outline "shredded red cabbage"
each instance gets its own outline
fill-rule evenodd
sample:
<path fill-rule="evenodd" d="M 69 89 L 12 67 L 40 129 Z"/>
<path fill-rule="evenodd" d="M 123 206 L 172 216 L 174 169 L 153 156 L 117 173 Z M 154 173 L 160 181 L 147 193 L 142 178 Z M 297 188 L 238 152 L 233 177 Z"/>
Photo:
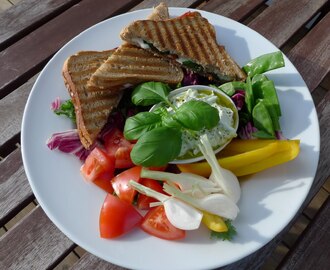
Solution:
<path fill-rule="evenodd" d="M 248 122 L 245 126 L 241 127 L 240 128 L 238 132 L 238 136 L 242 139 L 254 139 L 253 135 L 252 135 L 253 133 L 258 131 L 259 130 L 255 127 L 253 125 L 251 122 Z"/>
<path fill-rule="evenodd" d="M 182 83 L 183 86 L 193 85 L 197 85 L 201 83 L 200 76 L 196 73 L 190 70 L 184 70 L 184 77 Z"/>
<path fill-rule="evenodd" d="M 54 111 L 59 109 L 61 104 L 61 101 L 59 97 L 57 97 L 51 104 L 51 110 Z"/>
<path fill-rule="evenodd" d="M 48 139 L 47 144 L 48 148 L 52 150 L 57 149 L 62 152 L 72 154 L 76 156 L 81 160 L 84 161 L 92 150 L 92 149 L 96 148 L 94 144 L 90 149 L 85 149 L 81 143 L 78 132 L 75 128 L 74 130 L 71 130 L 63 132 L 56 133 L 52 135 L 50 139 Z"/>
<path fill-rule="evenodd" d="M 242 110 L 243 107 L 245 103 L 245 91 L 241 90 L 236 90 L 234 95 L 231 98 L 235 104 L 237 108 L 238 111 Z"/>

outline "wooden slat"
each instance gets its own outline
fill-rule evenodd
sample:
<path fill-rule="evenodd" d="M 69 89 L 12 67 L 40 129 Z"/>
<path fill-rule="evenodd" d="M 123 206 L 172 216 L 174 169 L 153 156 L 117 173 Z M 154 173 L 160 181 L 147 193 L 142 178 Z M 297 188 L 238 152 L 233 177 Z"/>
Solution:
<path fill-rule="evenodd" d="M 327 0 L 312 0 L 314 1 L 306 0 L 295 1 L 289 0 L 278 0 L 273 2 L 273 4 L 262 12 L 255 20 L 248 24 L 249 27 L 255 30 L 274 43 L 277 47 L 281 47 L 296 31 L 313 17 L 321 8 L 321 7 L 327 3 Z"/>
<path fill-rule="evenodd" d="M 329 196 L 327 200 L 323 206 L 318 213 L 316 217 L 307 228 L 301 237 L 301 241 L 299 241 L 295 247 L 289 253 L 282 265 L 281 263 L 280 269 L 288 269 L 292 270 L 299 269 L 328 269 L 330 265 L 330 251 L 329 247 L 330 239 L 330 199 Z"/>
<path fill-rule="evenodd" d="M 0 163 L 0 205 L 0 227 L 2 227 L 9 219 L 30 202 L 31 202 L 33 198 L 33 194 L 26 177 L 23 166 L 21 157 L 21 153 L 19 149 L 18 149 L 13 152 L 5 159 Z"/>
<path fill-rule="evenodd" d="M 127 268 L 123 268 L 116 265 L 114 265 L 103 260 L 89 253 L 85 253 L 80 259 L 77 263 L 75 263 L 71 270 L 87 270 L 91 269 L 106 270 L 124 270 Z"/>
<path fill-rule="evenodd" d="M 0 124 L 1 128 L 0 135 L 0 147 L 11 139 L 20 132 L 22 120 L 23 113 L 28 96 L 35 81 L 38 75 L 35 75 L 26 83 L 4 98 L 0 100 L 0 113 L 1 111 Z"/>
<path fill-rule="evenodd" d="M 37 72 L 49 57 L 59 49 L 68 41 L 82 31 L 91 26 L 109 17 L 125 11 L 138 1 L 136 0 L 108 1 L 109 0 L 83 0 L 78 4 L 67 10 L 49 22 L 45 24 L 16 43 L 4 50 L 0 54 L 0 98 L 2 98 Z"/>
<path fill-rule="evenodd" d="M 55 16 L 60 12 L 73 5 L 79 2 L 81 0 L 22 0 L 19 5 L 13 6 L 0 15 L 0 50 L 4 49 L 10 43 L 22 36 L 26 32 L 36 27 L 42 23 Z"/>
<path fill-rule="evenodd" d="M 246 1 L 236 0 L 217 0 L 213 1 L 210 1 L 203 6 L 202 9 L 208 11 L 219 14 L 220 15 L 228 17 L 237 21 L 241 21 L 243 20 L 252 13 L 264 3 L 266 1 L 260 0 L 250 0 Z"/>
<path fill-rule="evenodd" d="M 70 240 L 61 232 L 55 226 L 47 217 L 38 205 L 32 212 L 13 228 L 6 233 L 1 240 L 0 251 L 0 269 L 46 269 L 55 264 L 74 248 L 74 243 Z"/>
<path fill-rule="evenodd" d="M 330 20 L 330 13 L 328 13 L 314 28 L 312 31 L 307 34 L 303 40 L 288 53 L 288 56 L 293 63 L 299 71 L 309 87 L 310 91 L 313 91 L 321 82 L 330 71 L 330 36 L 329 32 Z"/>

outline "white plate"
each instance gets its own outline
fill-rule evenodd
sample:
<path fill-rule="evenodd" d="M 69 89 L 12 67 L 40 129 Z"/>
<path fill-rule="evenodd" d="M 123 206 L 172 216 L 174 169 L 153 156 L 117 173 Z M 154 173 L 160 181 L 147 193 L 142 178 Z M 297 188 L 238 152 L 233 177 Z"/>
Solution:
<path fill-rule="evenodd" d="M 239 203 L 240 213 L 234 224 L 239 232 L 233 242 L 226 242 L 210 240 L 208 231 L 204 229 L 187 233 L 185 241 L 173 242 L 154 238 L 138 230 L 116 240 L 107 240 L 99 238 L 98 219 L 100 209 L 106 194 L 95 186 L 84 182 L 79 172 L 80 163 L 75 157 L 54 151 L 50 151 L 46 145 L 46 140 L 53 133 L 73 128 L 69 121 L 52 113 L 50 109 L 51 102 L 58 96 L 64 99 L 69 98 L 60 72 L 65 58 L 81 50 L 103 50 L 118 46 L 121 42 L 118 35 L 121 29 L 133 20 L 146 18 L 151 10 L 142 10 L 115 17 L 94 26 L 80 34 L 66 45 L 54 56 L 41 73 L 36 82 L 29 97 L 24 114 L 22 128 L 22 151 L 25 170 L 36 198 L 48 216 L 64 234 L 88 251 L 112 263 L 134 269 L 210 269 L 234 262 L 252 253 L 262 247 L 279 233 L 295 215 L 305 198 L 313 182 L 319 158 L 319 128 L 317 114 L 309 91 L 300 75 L 290 61 L 285 57 L 286 67 L 269 73 L 269 77 L 275 81 L 283 113 L 281 124 L 285 137 L 301 140 L 301 151 L 298 158 L 293 161 L 257 174 L 242 182 L 242 197 Z M 221 16 L 200 11 L 216 28 L 219 43 L 223 44 L 236 61 L 241 65 L 262 54 L 278 50 L 274 45 L 256 32 L 237 22 Z M 189 9 L 171 8 L 169 13 L 173 16 L 181 15 Z"/>

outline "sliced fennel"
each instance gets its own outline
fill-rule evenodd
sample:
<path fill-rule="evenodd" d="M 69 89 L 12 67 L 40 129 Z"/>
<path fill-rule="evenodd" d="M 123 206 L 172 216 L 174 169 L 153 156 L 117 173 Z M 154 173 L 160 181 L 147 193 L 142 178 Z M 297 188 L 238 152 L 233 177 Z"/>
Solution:
<path fill-rule="evenodd" d="M 236 204 L 240 198 L 241 191 L 238 179 L 232 172 L 221 167 L 218 162 L 210 143 L 208 138 L 206 134 L 205 134 L 200 137 L 200 142 L 199 147 L 205 158 L 209 164 L 211 168 L 212 172 L 209 178 L 212 181 L 218 186 L 222 188 L 224 194 L 228 196 Z"/>
<path fill-rule="evenodd" d="M 146 195 L 154 198 L 160 201 L 164 206 L 165 212 L 167 217 L 171 224 L 177 228 L 185 230 L 194 230 L 199 228 L 203 215 L 203 213 L 190 205 L 175 198 L 160 193 L 138 183 L 130 179 L 129 184 L 132 186 L 139 192 Z"/>
<path fill-rule="evenodd" d="M 216 186 L 213 182 L 208 179 L 198 175 L 190 173 L 183 173 L 177 174 L 166 172 L 154 171 L 143 168 L 141 172 L 141 178 L 148 178 L 162 181 L 166 181 L 177 184 L 180 188 L 181 191 L 185 193 L 190 194 L 195 197 L 203 197 L 209 194 L 214 193 L 218 193 L 222 191 L 221 187 Z"/>
<path fill-rule="evenodd" d="M 164 183 L 164 191 L 176 198 L 185 202 L 193 206 L 198 209 L 205 211 L 218 216 L 233 220 L 235 219 L 239 211 L 239 209 L 235 203 L 227 196 L 224 194 L 217 193 L 215 194 L 210 194 L 201 198 L 195 198 L 189 195 L 184 193 L 177 188 Z"/>

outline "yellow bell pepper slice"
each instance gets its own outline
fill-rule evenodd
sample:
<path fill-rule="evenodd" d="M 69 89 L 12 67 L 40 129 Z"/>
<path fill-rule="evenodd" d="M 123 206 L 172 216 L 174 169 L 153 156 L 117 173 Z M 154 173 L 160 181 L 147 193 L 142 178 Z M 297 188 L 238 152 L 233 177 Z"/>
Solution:
<path fill-rule="evenodd" d="M 210 230 L 218 232 L 227 232 L 228 230 L 228 228 L 223 219 L 219 216 L 211 214 L 207 212 L 203 212 L 202 222 L 207 226 Z"/>
<path fill-rule="evenodd" d="M 233 140 L 218 156 L 218 161 L 220 166 L 233 172 L 237 176 L 243 176 L 259 172 L 266 169 L 292 160 L 298 156 L 300 149 L 300 140 Z M 209 164 L 205 161 L 197 163 L 189 164 L 177 164 L 178 168 L 183 172 L 188 172 L 198 174 L 207 177 L 210 175 L 211 171 Z"/>

